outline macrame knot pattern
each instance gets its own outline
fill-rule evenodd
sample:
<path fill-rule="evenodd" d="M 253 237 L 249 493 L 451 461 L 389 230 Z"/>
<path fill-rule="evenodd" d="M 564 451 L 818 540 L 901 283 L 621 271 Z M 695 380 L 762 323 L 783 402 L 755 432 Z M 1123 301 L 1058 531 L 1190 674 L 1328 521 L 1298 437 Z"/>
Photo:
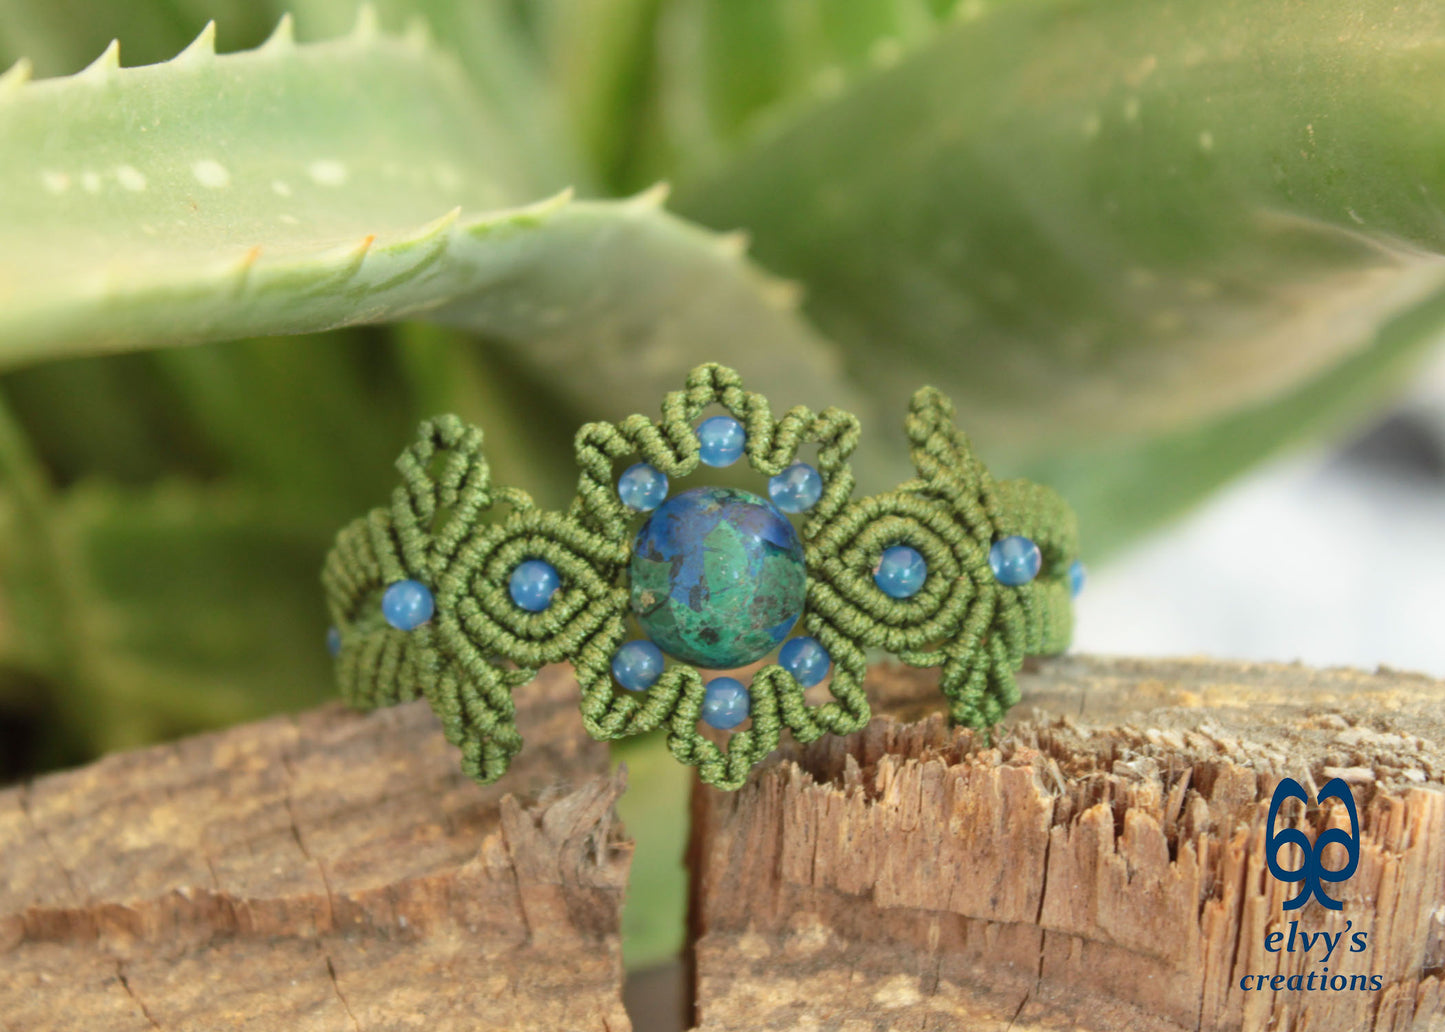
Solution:
<path fill-rule="evenodd" d="M 966 437 L 954 424 L 952 404 L 932 387 L 914 394 L 905 427 L 917 476 L 891 492 L 851 502 L 816 532 L 812 542 L 818 573 L 810 578 L 809 611 L 864 647 L 884 649 L 911 666 L 941 668 L 940 688 L 949 701 L 952 721 L 975 728 L 992 726 L 1019 697 L 1014 675 L 1026 655 L 1063 651 L 1072 633 L 1072 609 L 1067 570 L 1078 553 L 1075 515 L 1054 490 L 1024 481 L 996 482 L 976 458 Z M 928 578 L 915 596 L 901 600 L 887 596 L 872 578 L 884 550 L 898 543 L 916 548 L 927 562 Z M 1032 582 L 1015 588 L 998 583 L 989 560 L 994 542 L 1016 533 L 1037 543 L 1042 554 L 1042 570 Z"/>
<path fill-rule="evenodd" d="M 889 493 L 855 499 L 850 459 L 861 433 L 855 416 L 832 407 L 816 413 L 799 405 L 775 419 L 765 397 L 745 390 L 736 372 L 712 363 L 693 370 L 682 389 L 665 395 L 660 421 L 640 415 L 582 426 L 577 435 L 578 493 L 566 512 L 540 510 L 523 490 L 492 486 L 479 430 L 450 415 L 428 420 L 397 463 L 402 478 L 390 502 L 341 530 L 322 577 L 340 642 L 336 671 L 343 696 L 361 709 L 427 697 L 471 777 L 486 783 L 500 777 L 520 746 L 511 694 L 550 662 L 571 661 L 580 685 L 583 725 L 598 740 L 616 740 L 664 728 L 672 754 L 718 788 L 737 788 L 787 729 L 800 741 L 860 730 L 871 716 L 864 688 L 868 649 L 885 650 L 911 666 L 937 667 L 953 721 L 975 727 L 989 727 L 1019 698 L 1014 676 L 1026 655 L 1064 650 L 1072 629 L 1069 565 L 1077 559 L 1077 530 L 1072 512 L 1053 490 L 1023 481 L 993 481 L 953 422 L 952 405 L 932 387 L 914 394 L 906 424 L 916 476 Z M 775 477 L 796 462 L 802 446 L 814 445 L 821 491 L 799 526 L 806 573 L 806 603 L 798 624 L 825 649 L 832 666 L 825 699 L 811 701 L 795 676 L 775 660 L 753 674 L 749 688 L 751 725 L 720 746 L 699 731 L 707 688 L 699 667 L 674 659 L 644 692 L 622 690 L 612 675 L 612 659 L 631 632 L 627 574 L 641 514 L 622 503 L 617 488 L 619 469 L 645 462 L 672 481 L 693 476 L 701 465 L 696 419 L 717 406 L 746 429 L 745 461 L 760 477 Z M 435 616 L 411 630 L 399 630 L 381 616 L 383 591 L 405 579 L 428 586 L 435 600 Z M 874 580 L 882 554 L 896 544 L 914 548 L 928 566 L 923 586 L 908 598 L 889 597 Z M 990 564 L 990 549 L 1009 534 L 1035 541 L 1043 558 L 1037 577 L 1017 587 L 1000 584 Z M 527 560 L 542 560 L 558 573 L 559 586 L 541 612 L 528 612 L 508 593 L 509 576 Z"/>
<path fill-rule="evenodd" d="M 481 431 L 450 415 L 423 422 L 416 441 L 397 461 L 402 482 L 393 492 L 391 507 L 377 509 L 342 530 L 323 570 L 323 583 L 342 644 L 336 662 L 342 696 L 359 709 L 393 704 L 424 695 L 440 718 L 448 740 L 462 749 L 464 772 L 485 784 L 500 777 L 523 744 L 515 725 L 512 689 L 531 681 L 541 666 L 596 649 L 609 654 L 623 634 L 627 593 L 616 584 L 627 548 L 597 535 L 566 514 L 539 510 L 524 490 L 493 487 L 483 452 Z M 527 557 L 543 557 L 563 574 L 565 588 L 545 613 L 528 613 L 513 604 L 506 591 L 507 576 L 516 563 Z M 432 587 L 436 611 L 434 619 L 408 632 L 392 627 L 382 618 L 380 600 L 386 586 L 408 578 Z"/>

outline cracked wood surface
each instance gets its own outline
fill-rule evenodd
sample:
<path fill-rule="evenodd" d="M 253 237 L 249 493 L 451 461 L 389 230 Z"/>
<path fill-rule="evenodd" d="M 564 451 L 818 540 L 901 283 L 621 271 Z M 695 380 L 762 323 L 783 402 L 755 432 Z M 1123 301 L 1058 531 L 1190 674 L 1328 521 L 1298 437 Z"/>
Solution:
<path fill-rule="evenodd" d="M 942 703 L 927 673 L 878 666 L 869 679 L 878 718 L 860 735 L 781 749 L 740 793 L 696 792 L 692 852 L 697 1015 L 703 1029 L 937 1030 L 1424 1029 L 1445 1027 L 1445 686 L 1423 678 L 1257 665 L 1063 658 L 1023 675 L 1024 702 L 993 742 L 943 726 Z M 334 707 L 118 756 L 0 794 L 0 1032 L 164 1030 L 626 1029 L 616 928 L 630 850 L 610 816 L 620 782 L 606 776 L 606 750 L 582 734 L 571 675 L 553 667 L 519 695 L 519 720 L 529 743 L 501 783 L 483 789 L 462 778 L 431 714 L 420 702 L 362 717 Z M 1263 872 L 1263 824 L 1271 790 L 1281 776 L 1297 776 L 1311 791 L 1335 775 L 1353 784 L 1363 829 L 1359 872 L 1333 889 L 1346 908 L 1330 917 L 1316 903 L 1287 916 L 1280 904 L 1294 892 Z M 1366 930 L 1367 952 L 1330 959 L 1330 972 L 1379 974 L 1380 992 L 1239 991 L 1240 977 L 1318 971 L 1308 955 L 1265 952 L 1264 936 L 1294 916 L 1307 931 Z M 1306 828 L 1343 823 L 1334 809 L 1307 815 Z"/>
<path fill-rule="evenodd" d="M 1066 658 L 1045 663 L 1021 679 L 1024 699 L 995 740 L 947 727 L 927 673 L 876 667 L 869 685 L 878 717 L 862 734 L 785 748 L 741 792 L 695 791 L 692 854 L 697 1013 L 703 1032 L 780 1029 L 923 1030 L 1389 1030 L 1445 1028 L 1445 685 L 1421 677 L 1268 665 Z M 1330 914 L 1315 901 L 1292 913 L 1281 910 L 1298 886 L 1277 883 L 1264 868 L 1264 832 L 1272 789 L 1290 775 L 1312 793 L 1336 775 L 1351 783 L 1362 825 L 1360 866 L 1351 880 L 1328 887 L 1344 909 Z M 1265 935 L 1298 930 L 1366 932 L 1366 950 L 1349 954 L 1349 935 L 1333 956 L 1266 951 Z M 1289 991 L 1287 977 L 1327 969 L 1331 975 L 1378 975 L 1380 991 Z M 1349 822 L 1337 804 L 1302 819 L 1309 833 Z M 1240 991 L 1240 979 L 1285 974 L 1284 989 Z M 1281 826 L 1300 817 L 1292 803 Z"/>
<path fill-rule="evenodd" d="M 519 724 L 529 743 L 502 784 L 482 788 L 465 779 L 424 702 L 359 716 L 334 707 L 116 756 L 0 794 L 0 1030 L 11 1032 L 146 1030 L 328 1030 L 624 1029 L 618 921 L 631 849 L 611 819 L 621 780 L 607 776 L 607 749 L 584 736 L 577 713 L 575 683 L 556 672 L 533 684 L 519 702 Z"/>

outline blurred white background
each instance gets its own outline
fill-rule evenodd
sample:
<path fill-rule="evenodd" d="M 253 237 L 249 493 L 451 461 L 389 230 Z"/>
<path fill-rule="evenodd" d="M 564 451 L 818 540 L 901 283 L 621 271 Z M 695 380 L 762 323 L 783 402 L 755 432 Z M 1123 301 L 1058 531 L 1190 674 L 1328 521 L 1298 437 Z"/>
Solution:
<path fill-rule="evenodd" d="M 1381 664 L 1445 677 L 1445 356 L 1444 352 L 1392 414 L 1342 449 L 1297 453 L 1262 468 L 1228 488 L 1200 510 L 1105 565 L 1094 564 L 1079 604 L 1075 650 L 1095 653 L 1212 656 L 1375 668 Z"/>

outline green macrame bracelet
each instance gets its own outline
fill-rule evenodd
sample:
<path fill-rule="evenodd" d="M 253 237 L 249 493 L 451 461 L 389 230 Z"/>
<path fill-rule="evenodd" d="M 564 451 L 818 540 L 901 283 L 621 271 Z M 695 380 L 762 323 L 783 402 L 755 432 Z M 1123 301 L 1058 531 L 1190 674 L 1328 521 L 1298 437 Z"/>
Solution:
<path fill-rule="evenodd" d="M 542 665 L 570 660 L 581 688 L 580 710 L 589 735 L 609 742 L 666 727 L 670 751 L 711 785 L 734 790 L 778 743 L 783 726 L 800 742 L 860 730 L 871 716 L 863 686 L 868 648 L 885 650 L 913 667 L 937 667 L 952 722 L 978 728 L 993 726 L 1019 697 L 1014 676 L 1026 655 L 1061 652 L 1072 631 L 1072 595 L 1081 579 L 1075 515 L 1052 489 L 1020 480 L 994 481 L 953 423 L 951 403 L 928 386 L 913 395 L 905 425 L 916 476 L 889 492 L 855 500 L 849 458 L 860 436 L 857 418 L 833 407 L 818 413 L 797 406 L 775 420 L 764 396 L 745 391 L 735 371 L 710 363 L 692 371 L 683 390 L 666 395 L 659 422 L 637 414 L 616 423 L 587 423 L 576 436 L 579 488 L 567 512 L 542 510 L 521 490 L 492 484 L 479 430 L 450 415 L 426 421 L 397 463 L 402 479 L 390 503 L 342 529 L 323 571 L 340 691 L 353 707 L 371 708 L 425 696 L 462 755 L 464 772 L 484 784 L 500 778 L 522 745 L 514 720 L 513 690 L 530 682 Z M 807 599 L 798 625 L 822 646 L 832 663 L 827 702 L 809 703 L 797 678 L 775 660 L 752 675 L 748 691 L 750 728 L 732 733 L 724 750 L 698 730 L 708 691 L 698 666 L 673 659 L 645 692 L 623 690 L 612 676 L 612 657 L 635 633 L 628 580 L 634 538 L 646 515 L 623 504 L 617 489 L 618 461 L 647 463 L 673 480 L 699 471 L 698 415 L 718 405 L 746 430 L 745 459 L 756 473 L 772 478 L 793 464 L 802 445 L 814 443 L 822 490 L 800 526 Z M 884 550 L 909 545 L 926 561 L 926 579 L 910 598 L 889 597 L 874 580 Z M 517 565 L 535 558 L 552 566 L 561 584 L 540 613 L 523 610 L 508 591 Z M 1037 545 L 1037 575 L 1015 587 L 1001 582 L 990 560 L 1000 542 L 1017 537 Z M 382 606 L 389 588 L 400 584 L 434 607 L 428 619 L 408 631 L 389 623 Z"/>

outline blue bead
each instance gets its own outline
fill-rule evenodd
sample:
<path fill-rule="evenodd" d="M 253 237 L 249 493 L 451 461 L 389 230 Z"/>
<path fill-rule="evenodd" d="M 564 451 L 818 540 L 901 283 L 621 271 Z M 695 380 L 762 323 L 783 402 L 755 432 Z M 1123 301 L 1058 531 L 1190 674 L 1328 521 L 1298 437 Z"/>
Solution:
<path fill-rule="evenodd" d="M 790 513 L 802 513 L 813 507 L 820 499 L 823 487 L 822 479 L 816 468 L 804 463 L 795 463 L 781 473 L 770 478 L 768 488 L 770 498 L 780 510 Z"/>
<path fill-rule="evenodd" d="M 1087 575 L 1086 567 L 1081 560 L 1075 560 L 1071 565 L 1068 572 L 1071 596 L 1077 598 L 1086 583 Z"/>
<path fill-rule="evenodd" d="M 1042 555 L 1037 545 L 1027 537 L 1012 535 L 995 542 L 991 547 L 989 559 L 991 567 L 998 582 L 1007 586 L 1015 587 L 1029 583 L 1039 574 L 1042 563 Z"/>
<path fill-rule="evenodd" d="M 513 571 L 509 579 L 509 592 L 514 604 L 529 612 L 542 612 L 550 606 L 554 595 L 561 585 L 560 577 L 552 564 L 540 559 L 528 559 L 519 564 Z"/>
<path fill-rule="evenodd" d="M 742 456 L 746 440 L 746 433 L 742 424 L 732 416 L 718 415 L 705 420 L 698 428 L 697 433 L 700 445 L 700 459 L 703 464 L 717 468 L 730 466 Z"/>
<path fill-rule="evenodd" d="M 664 670 L 664 659 L 662 651 L 651 640 L 639 639 L 624 643 L 614 655 L 611 664 L 612 675 L 622 687 L 630 691 L 640 692 L 648 689 L 658 680 Z"/>
<path fill-rule="evenodd" d="M 648 463 L 637 463 L 627 469 L 619 478 L 617 488 L 618 495 L 623 504 L 637 511 L 649 511 L 654 509 L 666 499 L 669 485 L 667 476 Z"/>
<path fill-rule="evenodd" d="M 780 651 L 779 664 L 793 676 L 802 687 L 811 687 L 817 685 L 827 676 L 831 665 L 830 656 L 824 647 L 813 637 L 797 637 L 786 642 Z"/>
<path fill-rule="evenodd" d="M 734 678 L 719 677 L 707 683 L 702 709 L 702 720 L 711 727 L 721 730 L 731 730 L 747 719 L 750 709 L 750 696 L 747 688 Z"/>
<path fill-rule="evenodd" d="M 408 579 L 393 583 L 385 590 L 382 600 L 382 611 L 384 618 L 392 627 L 404 631 L 410 631 L 428 622 L 434 614 L 434 601 L 432 593 L 427 586 L 415 580 Z"/>
<path fill-rule="evenodd" d="M 340 631 L 334 625 L 328 628 L 326 635 L 326 646 L 328 651 L 332 657 L 338 656 L 341 650 L 342 642 Z"/>
<path fill-rule="evenodd" d="M 921 590 L 927 576 L 927 563 L 921 554 L 909 545 L 894 545 L 884 551 L 874 572 L 875 583 L 885 594 L 898 599 L 910 598 Z"/>

